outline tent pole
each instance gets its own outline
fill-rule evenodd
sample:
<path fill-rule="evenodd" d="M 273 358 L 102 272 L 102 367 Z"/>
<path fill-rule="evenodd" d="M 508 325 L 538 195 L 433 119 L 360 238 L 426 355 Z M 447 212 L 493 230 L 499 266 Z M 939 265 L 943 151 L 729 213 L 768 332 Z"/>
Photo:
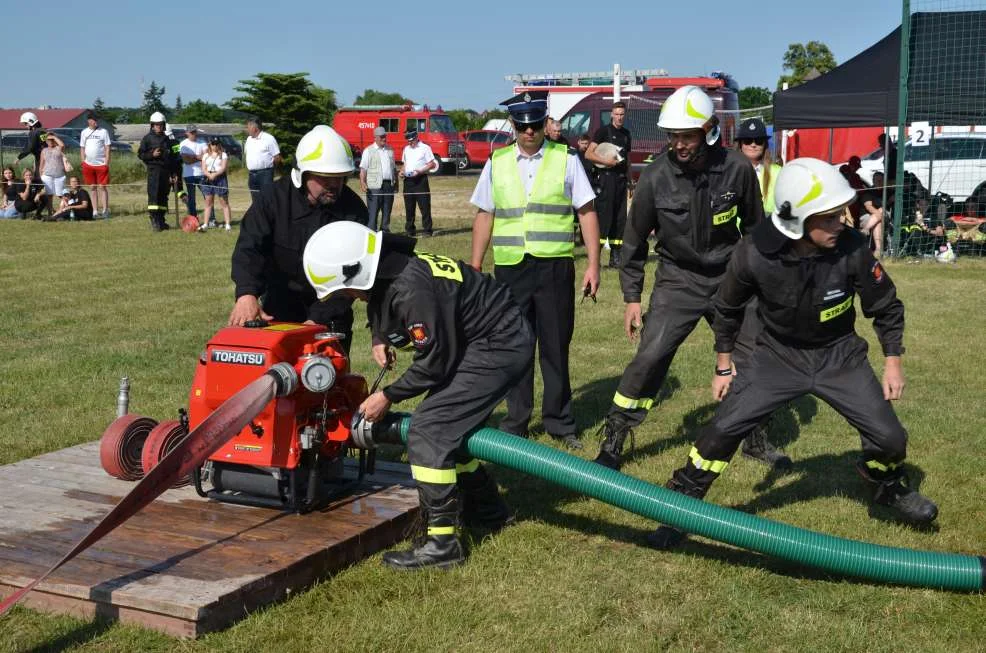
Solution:
<path fill-rule="evenodd" d="M 892 243 L 892 255 L 896 257 L 899 253 L 902 213 L 904 208 L 903 197 L 904 168 L 906 151 L 905 127 L 907 119 L 911 24 L 910 15 L 910 0 L 902 0 L 901 41 L 901 45 L 898 87 L 899 96 L 898 107 L 898 144 L 895 189 L 894 229 Z M 888 157 L 884 156 L 885 166 Z"/>

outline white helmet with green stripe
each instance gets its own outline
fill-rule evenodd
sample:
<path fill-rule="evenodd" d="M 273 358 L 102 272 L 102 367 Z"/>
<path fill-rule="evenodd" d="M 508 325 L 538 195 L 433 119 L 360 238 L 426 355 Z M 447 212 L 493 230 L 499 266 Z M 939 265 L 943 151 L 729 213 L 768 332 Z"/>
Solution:
<path fill-rule="evenodd" d="M 774 189 L 775 210 L 771 216 L 772 221 L 779 231 L 790 239 L 799 240 L 804 234 L 804 223 L 813 215 L 839 211 L 855 199 L 856 193 L 836 167 L 817 159 L 805 157 L 791 161 L 782 167 L 777 177 Z"/>
<path fill-rule="evenodd" d="M 322 175 L 347 175 L 353 172 L 355 168 L 351 147 L 335 130 L 326 125 L 317 125 L 300 139 L 295 154 L 297 166 L 291 173 L 292 181 L 297 188 L 301 188 L 303 173 L 310 172 Z"/>
<path fill-rule="evenodd" d="M 337 291 L 345 289 L 366 290 L 373 286 L 380 258 L 384 232 L 374 231 L 359 223 L 350 221 L 337 221 L 321 227 L 311 237 L 306 245 L 303 256 L 303 264 L 306 277 L 314 289 L 319 300 L 324 300 Z"/>
<path fill-rule="evenodd" d="M 698 129 L 704 130 L 706 136 L 706 141 L 710 146 L 718 139 L 720 131 L 712 99 L 700 88 L 694 85 L 686 85 L 676 90 L 662 105 L 658 121 L 658 127 L 671 131 L 684 131 Z"/>

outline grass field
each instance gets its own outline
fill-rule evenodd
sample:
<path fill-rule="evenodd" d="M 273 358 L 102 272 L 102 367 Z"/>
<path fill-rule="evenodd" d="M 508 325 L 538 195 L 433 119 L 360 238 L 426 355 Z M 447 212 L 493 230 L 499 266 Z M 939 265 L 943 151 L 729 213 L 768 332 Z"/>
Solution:
<path fill-rule="evenodd" d="M 85 651 L 575 651 L 726 650 L 751 651 L 983 651 L 986 632 L 984 596 L 892 587 L 842 579 L 698 538 L 670 554 L 649 550 L 640 544 L 654 523 L 538 481 L 499 469 L 506 498 L 519 511 L 520 524 L 473 548 L 469 564 L 447 573 L 398 574 L 384 569 L 376 555 L 284 603 L 251 615 L 232 628 L 191 643 L 112 623 L 89 623 L 18 608 L 0 623 L 0 651 L 80 650 Z M 150 233 L 139 190 L 114 195 L 114 219 L 90 223 L 0 222 L 0 465 L 97 438 L 113 418 L 118 378 L 128 374 L 132 381 L 131 409 L 161 419 L 184 404 L 195 360 L 208 337 L 224 323 L 233 302 L 228 262 L 236 234 Z M 707 499 L 802 527 L 886 545 L 975 554 L 986 553 L 986 487 L 981 470 L 986 451 L 982 345 L 986 262 L 962 260 L 957 265 L 887 263 L 908 311 L 905 366 L 909 383 L 897 410 L 910 432 L 910 473 L 941 508 L 938 532 L 919 532 L 868 517 L 867 495 L 851 466 L 859 448 L 857 435 L 827 405 L 805 398 L 775 422 L 771 437 L 795 459 L 795 473 L 775 480 L 759 465 L 738 457 Z M 696 431 L 713 411 L 708 388 L 713 362 L 711 331 L 702 324 L 678 352 L 661 401 L 637 434 L 637 454 L 624 471 L 659 484 L 683 461 Z M 572 369 L 576 416 L 586 440 L 585 458 L 597 453 L 595 433 L 633 348 L 622 335 L 622 303 L 616 274 L 605 270 L 599 303 L 578 305 Z M 471 209 L 466 204 L 476 176 L 433 179 L 437 237 L 422 243 L 422 249 L 468 258 Z M 356 370 L 372 372 L 366 333 L 359 333 L 354 346 Z M 234 221 L 242 215 L 245 195 L 234 195 Z M 859 332 L 876 345 L 871 326 L 861 320 Z M 399 200 L 393 225 L 402 225 Z"/>

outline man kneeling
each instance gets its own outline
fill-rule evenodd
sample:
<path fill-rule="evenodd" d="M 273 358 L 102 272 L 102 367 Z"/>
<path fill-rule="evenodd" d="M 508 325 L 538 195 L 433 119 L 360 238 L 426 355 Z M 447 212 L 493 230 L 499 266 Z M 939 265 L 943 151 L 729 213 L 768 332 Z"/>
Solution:
<path fill-rule="evenodd" d="M 714 399 L 722 400 L 710 424 L 700 434 L 684 467 L 675 471 L 667 488 L 701 499 L 723 471 L 746 434 L 777 408 L 804 394 L 813 394 L 827 402 L 861 433 L 863 454 L 856 468 L 873 489 L 875 502 L 890 506 L 904 522 L 926 524 L 937 518 L 936 504 L 908 487 L 903 470 L 907 436 L 889 401 L 898 399 L 905 383 L 901 367 L 904 308 L 887 273 L 870 252 L 863 238 L 840 221 L 845 206 L 855 199 L 855 192 L 835 168 L 820 160 L 805 158 L 792 161 L 781 170 L 775 186 L 775 212 L 754 230 L 753 237 L 742 240 L 732 258 L 716 298 L 714 327 L 717 357 L 713 388 Z M 764 327 L 750 362 L 733 381 L 731 354 L 748 299 L 758 297 L 758 312 Z M 867 343 L 855 333 L 854 297 L 857 293 L 865 316 L 871 317 L 886 359 L 882 387 L 867 359 Z M 686 536 L 679 530 L 663 525 L 647 538 L 656 549 L 676 546 Z"/>
<path fill-rule="evenodd" d="M 398 380 L 367 398 L 359 408 L 367 421 L 376 423 L 393 404 L 428 392 L 415 411 L 407 441 L 412 474 L 418 484 L 419 500 L 427 532 L 410 550 L 384 554 L 384 564 L 401 569 L 454 566 L 465 559 L 458 533 L 461 513 L 466 525 L 496 531 L 513 519 L 494 481 L 477 460 L 470 457 L 463 447 L 467 433 L 484 424 L 511 387 L 520 381 L 533 354 L 533 334 L 506 286 L 452 258 L 415 251 L 415 239 L 372 230 L 355 222 L 335 222 L 322 227 L 310 239 L 304 251 L 304 270 L 319 299 L 342 295 L 368 302 L 368 316 L 373 336 L 373 357 L 381 367 L 389 364 L 391 346 L 414 351 L 413 363 Z"/>

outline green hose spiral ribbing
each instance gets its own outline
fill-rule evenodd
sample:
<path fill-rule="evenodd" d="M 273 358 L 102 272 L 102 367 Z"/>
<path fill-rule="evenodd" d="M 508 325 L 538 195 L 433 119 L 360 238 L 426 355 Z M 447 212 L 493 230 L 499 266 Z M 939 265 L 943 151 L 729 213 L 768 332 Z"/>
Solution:
<path fill-rule="evenodd" d="M 543 479 L 650 519 L 715 540 L 816 568 L 848 576 L 901 585 L 967 591 L 982 591 L 986 576 L 986 558 L 974 556 L 905 549 L 866 543 L 811 531 L 698 500 L 651 484 L 549 447 L 490 428 L 479 428 L 468 438 L 466 448 L 473 457 Z M 406 443 L 411 416 L 402 414 L 399 418 L 400 437 Z"/>

